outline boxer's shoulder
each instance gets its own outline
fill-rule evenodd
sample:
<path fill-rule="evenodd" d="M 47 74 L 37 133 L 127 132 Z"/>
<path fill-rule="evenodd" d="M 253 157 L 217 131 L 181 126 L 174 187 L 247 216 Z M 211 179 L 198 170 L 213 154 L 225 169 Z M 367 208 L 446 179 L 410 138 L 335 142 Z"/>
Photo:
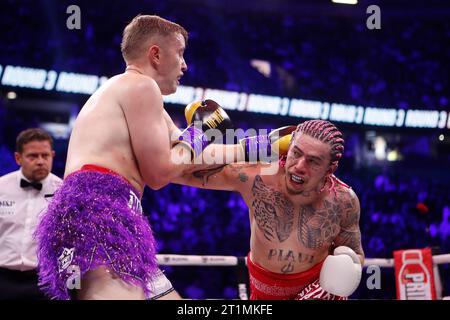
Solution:
<path fill-rule="evenodd" d="M 354 191 L 350 188 L 346 186 L 341 185 L 337 185 L 335 190 L 334 197 L 337 204 L 340 209 L 341 215 L 341 225 L 351 225 L 355 221 L 359 220 L 360 210 L 360 205 L 358 197 Z"/>
<path fill-rule="evenodd" d="M 330 195 L 334 198 L 336 202 L 347 207 L 348 203 L 354 203 L 359 200 L 356 194 L 352 188 L 347 186 L 348 185 L 343 185 L 337 184 L 335 188 L 335 192 L 331 192 Z"/>
<path fill-rule="evenodd" d="M 138 97 L 145 97 L 152 96 L 162 100 L 162 95 L 158 85 L 154 79 L 146 75 L 126 73 L 118 75 L 110 79 L 110 82 L 107 86 L 106 90 L 113 93 L 114 95 L 118 95 L 122 100 L 134 100 Z"/>

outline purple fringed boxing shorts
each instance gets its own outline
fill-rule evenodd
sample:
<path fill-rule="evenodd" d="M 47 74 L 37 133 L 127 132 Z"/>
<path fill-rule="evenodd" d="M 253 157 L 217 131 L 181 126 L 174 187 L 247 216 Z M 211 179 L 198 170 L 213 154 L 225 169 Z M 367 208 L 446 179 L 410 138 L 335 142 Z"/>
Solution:
<path fill-rule="evenodd" d="M 105 266 L 127 283 L 142 287 L 148 297 L 150 293 L 149 283 L 157 271 L 155 242 L 150 225 L 142 213 L 139 193 L 122 177 L 107 169 L 87 164 L 80 170 L 69 175 L 55 194 L 41 220 L 35 234 L 38 244 L 39 283 L 43 291 L 50 297 L 56 299 L 70 299 L 69 290 L 75 288 L 77 276 L 82 278 L 85 273 L 100 266 Z"/>

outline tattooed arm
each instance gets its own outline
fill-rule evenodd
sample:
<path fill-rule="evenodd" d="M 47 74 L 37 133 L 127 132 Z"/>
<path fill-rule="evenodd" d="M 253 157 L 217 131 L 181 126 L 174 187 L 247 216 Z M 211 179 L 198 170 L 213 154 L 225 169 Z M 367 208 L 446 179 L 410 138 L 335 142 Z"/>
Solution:
<path fill-rule="evenodd" d="M 343 196 L 343 212 L 341 222 L 341 230 L 337 237 L 336 237 L 334 241 L 335 247 L 342 246 L 346 246 L 354 250 L 355 253 L 358 254 L 362 265 L 364 262 L 364 253 L 361 242 L 361 235 L 359 226 L 360 212 L 360 204 L 357 196 L 352 189 L 348 189 L 348 191 Z"/>
<path fill-rule="evenodd" d="M 201 188 L 218 190 L 235 191 L 239 192 L 246 188 L 250 189 L 254 178 L 255 172 L 259 172 L 260 164 L 238 163 L 234 163 L 226 165 L 212 165 L 206 168 L 185 171 L 182 176 L 175 178 L 172 182 L 177 184 L 188 185 Z"/>

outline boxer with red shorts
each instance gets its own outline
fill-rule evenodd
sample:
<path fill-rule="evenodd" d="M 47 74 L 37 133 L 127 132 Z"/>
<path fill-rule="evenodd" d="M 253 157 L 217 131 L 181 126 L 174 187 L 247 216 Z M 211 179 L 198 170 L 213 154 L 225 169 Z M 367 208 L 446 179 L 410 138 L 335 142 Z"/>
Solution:
<path fill-rule="evenodd" d="M 319 120 L 310 120 L 290 129 L 286 127 L 273 131 L 280 135 L 257 136 L 246 139 L 242 143 L 247 159 L 258 154 L 261 148 L 268 148 L 264 154 L 270 154 L 275 145 L 277 152 L 281 157 L 275 170 L 268 170 L 275 163 L 269 164 L 263 162 L 230 164 L 212 171 L 203 171 L 187 172 L 180 178 L 176 178 L 173 182 L 204 188 L 239 192 L 249 208 L 251 234 L 250 241 L 250 252 L 247 259 L 251 286 L 251 299 L 342 299 L 351 295 L 359 284 L 364 257 L 359 226 L 360 207 L 358 198 L 353 190 L 334 175 L 344 150 L 344 141 L 341 133 L 331 122 Z M 284 156 L 282 150 L 287 150 Z"/>

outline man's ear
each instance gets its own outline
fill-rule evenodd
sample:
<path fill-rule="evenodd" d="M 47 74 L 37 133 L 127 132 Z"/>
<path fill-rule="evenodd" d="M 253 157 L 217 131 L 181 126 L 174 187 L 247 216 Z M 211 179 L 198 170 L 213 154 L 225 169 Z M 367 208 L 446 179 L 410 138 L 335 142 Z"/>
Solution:
<path fill-rule="evenodd" d="M 160 47 L 156 45 L 152 45 L 148 50 L 148 57 L 150 62 L 153 67 L 156 67 L 160 62 L 160 57 L 161 51 Z"/>
<path fill-rule="evenodd" d="M 331 164 L 327 172 L 327 175 L 331 175 L 337 170 L 338 164 L 336 163 L 332 164 Z"/>
<path fill-rule="evenodd" d="M 17 152 L 14 153 L 16 164 L 17 162 L 17 165 L 21 166 L 22 158 L 21 159 L 21 154 Z"/>

